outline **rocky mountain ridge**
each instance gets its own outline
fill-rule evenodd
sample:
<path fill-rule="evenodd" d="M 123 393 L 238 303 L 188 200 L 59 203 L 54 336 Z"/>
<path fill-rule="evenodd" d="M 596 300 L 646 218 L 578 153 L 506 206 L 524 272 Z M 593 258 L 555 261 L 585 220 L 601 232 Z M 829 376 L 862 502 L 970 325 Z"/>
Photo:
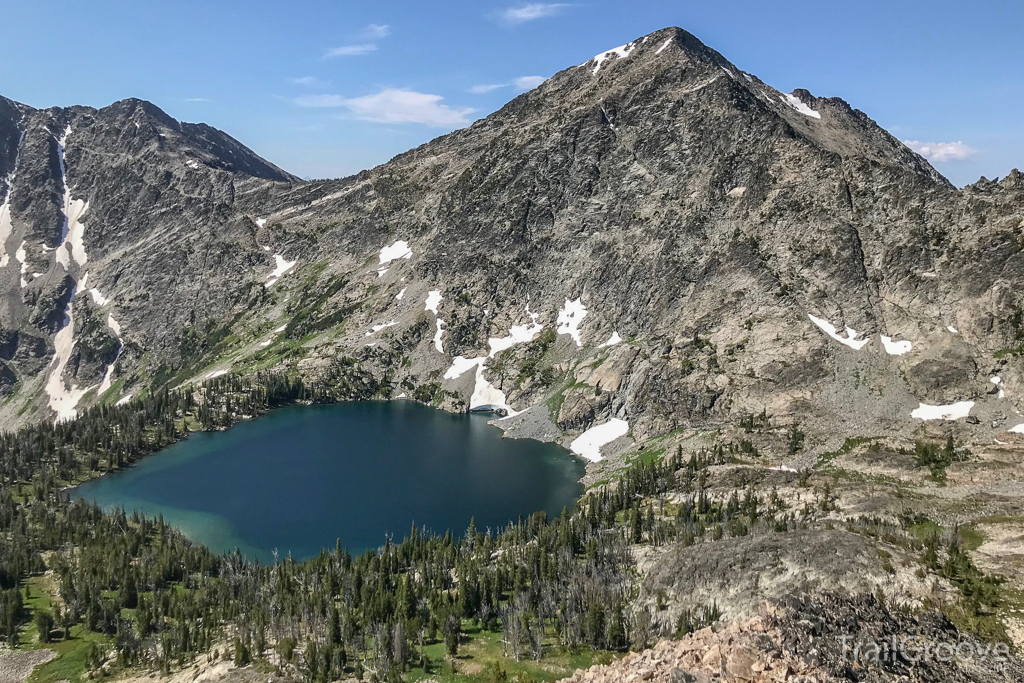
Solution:
<path fill-rule="evenodd" d="M 38 416 L 69 418 L 81 404 L 120 401 L 162 385 L 272 367 L 316 379 L 344 357 L 373 370 L 392 391 L 452 409 L 491 407 L 520 414 L 503 424 L 517 433 L 563 438 L 600 427 L 578 451 L 605 455 L 673 430 L 718 428 L 763 413 L 780 425 L 801 424 L 813 448 L 831 447 L 848 437 L 883 432 L 904 434 L 957 417 L 958 437 L 975 443 L 1011 439 L 1019 421 L 1020 243 L 1024 181 L 1018 173 L 958 190 L 903 144 L 840 99 L 775 91 L 681 29 L 664 29 L 561 72 L 486 118 L 348 179 L 301 183 L 211 127 L 175 122 L 150 104 L 130 99 L 100 110 L 77 108 L 38 111 L 7 101 L 0 103 L 0 170 L 6 173 L 0 260 L 0 390 L 7 396 L 0 413 L 8 424 Z"/>

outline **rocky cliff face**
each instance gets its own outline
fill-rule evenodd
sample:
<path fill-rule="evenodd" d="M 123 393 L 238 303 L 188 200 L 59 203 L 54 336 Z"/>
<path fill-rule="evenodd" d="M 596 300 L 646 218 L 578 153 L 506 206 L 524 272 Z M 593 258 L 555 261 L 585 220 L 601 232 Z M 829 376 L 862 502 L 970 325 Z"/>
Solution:
<path fill-rule="evenodd" d="M 958 418 L 963 439 L 989 442 L 1019 422 L 1024 325 L 1020 307 L 1024 179 L 1019 173 L 958 190 L 913 152 L 843 100 L 777 91 L 679 29 L 665 29 L 562 72 L 480 121 L 349 179 L 302 183 L 212 128 L 177 123 L 149 104 L 128 99 L 101 110 L 78 108 L 41 111 L 0 100 L 0 169 L 5 206 L 0 234 L 0 416 L 5 422 L 37 415 L 71 417 L 78 407 L 233 370 L 288 369 L 316 379 L 345 357 L 370 369 L 401 393 L 450 408 L 493 407 L 519 414 L 504 426 L 553 438 L 598 428 L 576 450 L 596 458 L 636 441 L 684 428 L 714 429 L 764 412 L 778 424 L 802 423 L 810 445 L 825 447 L 849 436 L 913 432 L 929 418 Z"/>
<path fill-rule="evenodd" d="M 140 358 L 176 351 L 180 339 L 202 310 L 204 317 L 227 316 L 249 294 L 246 283 L 238 278 L 253 256 L 251 231 L 233 208 L 237 187 L 248 182 L 293 182 L 293 177 L 263 160 L 226 135 L 207 126 L 178 123 L 149 103 L 129 99 L 98 111 L 80 107 L 39 111 L 0 99 L 0 171 L 5 171 L 0 218 L 0 358 L 0 394 L 9 399 L 2 410 L 9 420 L 15 415 L 73 417 L 81 401 L 98 401 L 129 368 L 139 367 Z"/>

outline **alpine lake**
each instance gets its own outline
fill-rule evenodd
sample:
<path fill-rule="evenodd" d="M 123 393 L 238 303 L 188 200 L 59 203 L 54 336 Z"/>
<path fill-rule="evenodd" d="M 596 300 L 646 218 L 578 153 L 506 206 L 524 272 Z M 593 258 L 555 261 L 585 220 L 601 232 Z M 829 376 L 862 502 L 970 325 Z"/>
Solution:
<path fill-rule="evenodd" d="M 246 557 L 266 563 L 290 555 L 300 561 L 339 544 L 354 554 L 383 545 L 389 536 L 398 542 L 414 528 L 460 536 L 473 520 L 478 530 L 496 529 L 539 510 L 556 517 L 565 507 L 571 509 L 583 492 L 584 464 L 560 446 L 536 441 L 503 438 L 501 430 L 487 423 L 494 415 L 449 413 L 401 400 L 286 407 L 220 432 L 199 432 L 127 468 L 84 483 L 70 491 L 72 497 L 94 501 L 106 510 L 119 508 L 153 517 L 160 515 L 192 540 L 219 552 L 241 551 Z"/>

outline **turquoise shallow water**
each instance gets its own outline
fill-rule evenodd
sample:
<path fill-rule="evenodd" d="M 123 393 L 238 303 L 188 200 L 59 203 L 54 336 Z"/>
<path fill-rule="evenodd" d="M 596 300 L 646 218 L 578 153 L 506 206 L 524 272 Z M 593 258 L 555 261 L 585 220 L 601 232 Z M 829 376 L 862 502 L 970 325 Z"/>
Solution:
<path fill-rule="evenodd" d="M 582 495 L 583 464 L 560 447 L 528 440 L 509 440 L 482 415 L 454 415 L 405 401 L 288 407 L 222 432 L 200 433 L 143 460 L 131 468 L 79 485 L 71 495 L 93 501 L 108 509 L 118 507 L 163 517 L 192 539 L 220 552 L 240 548 L 248 557 L 269 561 L 274 550 L 302 559 L 334 546 L 336 540 L 355 553 L 381 545 L 389 533 L 398 541 L 415 525 L 439 532 L 462 533 L 474 517 L 478 528 L 496 527 L 541 509 L 554 516 Z"/>

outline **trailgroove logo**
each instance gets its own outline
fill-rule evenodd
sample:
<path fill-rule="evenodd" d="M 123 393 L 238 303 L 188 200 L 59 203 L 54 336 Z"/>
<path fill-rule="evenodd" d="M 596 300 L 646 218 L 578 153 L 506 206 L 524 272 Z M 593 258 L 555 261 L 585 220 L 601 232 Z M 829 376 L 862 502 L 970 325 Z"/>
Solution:
<path fill-rule="evenodd" d="M 851 661 L 859 664 L 895 662 L 917 663 L 924 662 L 957 663 L 986 662 L 1004 662 L 1008 660 L 1011 650 L 1007 643 L 986 644 L 969 641 L 937 641 L 917 636 L 894 636 L 887 640 L 878 641 L 866 640 L 856 640 L 851 636 L 839 636 L 838 640 L 843 644 L 843 661 Z"/>

